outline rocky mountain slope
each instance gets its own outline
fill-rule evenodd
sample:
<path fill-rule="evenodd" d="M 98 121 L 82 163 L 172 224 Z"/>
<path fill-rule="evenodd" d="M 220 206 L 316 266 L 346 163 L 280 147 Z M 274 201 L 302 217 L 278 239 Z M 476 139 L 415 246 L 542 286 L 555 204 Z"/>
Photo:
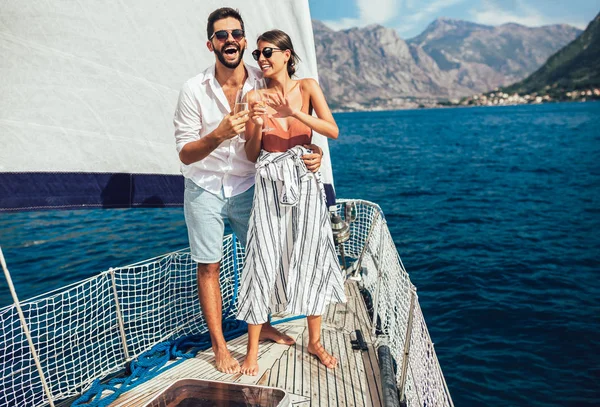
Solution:
<path fill-rule="evenodd" d="M 600 15 L 599 13 L 579 37 L 550 57 L 544 65 L 524 80 L 506 88 L 505 92 L 532 93 L 544 94 L 546 93 L 560 95 L 568 91 L 581 90 L 600 87 Z"/>
<path fill-rule="evenodd" d="M 328 100 L 334 109 L 342 110 L 390 108 L 432 103 L 439 99 L 450 99 L 482 92 L 512 83 L 525 77 L 536 69 L 553 53 L 576 38 L 581 31 L 568 25 L 558 25 L 530 28 L 514 24 L 507 24 L 497 27 L 485 26 L 464 21 L 440 18 L 436 20 L 420 35 L 407 41 L 401 39 L 396 30 L 377 25 L 338 31 L 333 31 L 319 21 L 313 21 L 320 80 Z"/>

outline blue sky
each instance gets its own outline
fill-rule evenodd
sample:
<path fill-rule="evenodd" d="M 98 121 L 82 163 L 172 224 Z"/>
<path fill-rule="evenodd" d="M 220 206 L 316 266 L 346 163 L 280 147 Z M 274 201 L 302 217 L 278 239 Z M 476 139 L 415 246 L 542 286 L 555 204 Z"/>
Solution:
<path fill-rule="evenodd" d="M 341 29 L 377 23 L 390 28 L 395 28 L 403 38 L 411 38 L 422 32 L 430 22 L 439 17 L 446 17 L 466 20 L 488 25 L 498 25 L 509 22 L 519 23 L 528 26 L 537 26 L 561 23 L 570 24 L 583 29 L 600 12 L 600 0 L 309 0 L 312 18 L 325 22 L 331 29 Z"/>

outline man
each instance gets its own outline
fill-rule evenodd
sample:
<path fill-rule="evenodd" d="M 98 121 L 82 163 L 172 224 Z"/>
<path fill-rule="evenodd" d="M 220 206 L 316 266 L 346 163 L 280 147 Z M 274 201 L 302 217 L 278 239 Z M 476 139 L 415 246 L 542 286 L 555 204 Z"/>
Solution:
<path fill-rule="evenodd" d="M 182 164 L 181 168 L 185 179 L 184 210 L 192 258 L 198 265 L 197 280 L 200 303 L 210 334 L 217 370 L 227 373 L 237 373 L 240 369 L 238 361 L 233 358 L 227 348 L 222 331 L 222 300 L 219 282 L 219 275 L 225 217 L 244 246 L 254 191 L 255 165 L 247 159 L 244 148 L 244 140 L 238 136 L 244 129 L 249 116 L 247 110 L 232 115 L 238 89 L 251 90 L 255 79 L 261 77 L 260 69 L 247 66 L 241 61 L 247 45 L 244 30 L 244 23 L 238 11 L 230 8 L 220 8 L 209 15 L 207 27 L 207 48 L 215 54 L 215 64 L 185 83 L 181 91 L 174 119 L 176 144 Z M 290 345 L 294 343 L 293 339 L 266 324 L 260 338 Z M 310 154 L 303 157 L 308 169 L 315 171 L 320 167 L 321 154 Z M 311 145 L 311 150 L 320 151 L 317 146 Z"/>

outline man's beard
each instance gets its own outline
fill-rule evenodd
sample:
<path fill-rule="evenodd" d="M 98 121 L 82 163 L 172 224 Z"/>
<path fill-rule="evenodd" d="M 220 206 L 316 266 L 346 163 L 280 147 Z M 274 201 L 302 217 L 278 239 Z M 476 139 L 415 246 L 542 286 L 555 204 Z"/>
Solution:
<path fill-rule="evenodd" d="M 219 51 L 215 48 L 214 51 L 219 61 L 226 67 L 230 69 L 234 69 L 237 68 L 242 61 L 243 59 L 244 49 L 240 47 L 237 43 L 227 43 L 220 49 L 224 49 L 228 46 L 231 45 L 235 45 L 238 49 L 239 57 L 236 61 L 230 62 L 226 61 L 224 57 L 223 53 Z"/>

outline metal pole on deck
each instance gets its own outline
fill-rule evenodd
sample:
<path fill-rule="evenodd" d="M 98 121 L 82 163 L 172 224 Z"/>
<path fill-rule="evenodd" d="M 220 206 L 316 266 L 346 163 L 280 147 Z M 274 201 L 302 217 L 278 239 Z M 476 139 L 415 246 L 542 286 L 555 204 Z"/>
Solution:
<path fill-rule="evenodd" d="M 115 275 L 115 270 L 111 267 L 109 269 L 115 302 L 119 329 L 124 352 L 125 360 L 129 360 L 129 355 L 123 317 L 121 310 L 120 304 L 116 282 Z"/>
<path fill-rule="evenodd" d="M 347 270 L 345 256 L 344 248 L 342 243 L 340 243 L 339 246 L 340 254 L 342 262 L 342 268 L 345 272 Z"/>
<path fill-rule="evenodd" d="M 373 299 L 373 303 L 372 330 L 372 334 L 375 335 L 377 334 L 377 323 L 379 303 L 379 296 L 381 287 L 381 283 L 382 277 L 378 275 L 378 277 L 376 289 L 375 294 Z"/>
<path fill-rule="evenodd" d="M 335 243 L 338 247 L 340 251 L 341 260 L 342 266 L 342 270 L 346 273 L 346 267 L 345 254 L 343 246 L 343 243 L 349 240 L 350 236 L 350 228 L 348 223 L 342 220 L 340 216 L 334 212 L 331 212 L 330 217 L 331 224 L 333 237 Z"/>
<path fill-rule="evenodd" d="M 361 269 L 363 259 L 365 254 L 369 247 L 370 239 L 371 235 L 373 231 L 377 220 L 381 213 L 377 211 L 373 217 L 369 230 L 365 239 L 365 242 L 362 249 L 358 259 L 357 264 L 353 272 L 352 277 L 355 277 L 357 270 Z"/>
<path fill-rule="evenodd" d="M 4 256 L 0 246 L 0 260 L 14 303 L 15 307 L 17 310 L 21 324 L 29 344 L 41 381 L 43 388 L 48 398 L 49 403 L 51 407 L 54 407 L 51 393 L 46 381 L 32 338 L 23 313 L 21 308 L 20 303 L 13 284 L 11 276 L 8 270 Z"/>
<path fill-rule="evenodd" d="M 384 228 L 380 228 L 380 232 L 379 249 L 377 256 L 377 260 L 373 256 L 373 262 L 375 263 L 377 271 L 377 284 L 374 301 L 373 314 L 373 335 L 376 335 L 377 324 L 376 326 L 379 303 L 379 298 L 380 294 L 383 275 L 381 268 L 383 267 L 382 263 L 383 247 L 382 243 L 383 239 Z"/>
<path fill-rule="evenodd" d="M 414 311 L 414 306 L 416 294 L 416 288 L 413 286 L 411 286 L 411 296 L 409 312 L 407 324 L 407 328 L 405 338 L 405 342 L 404 351 L 400 381 L 400 401 L 401 403 L 405 402 L 405 386 L 407 378 L 407 373 L 409 358 L 410 344 L 412 333 L 412 327 Z"/>

